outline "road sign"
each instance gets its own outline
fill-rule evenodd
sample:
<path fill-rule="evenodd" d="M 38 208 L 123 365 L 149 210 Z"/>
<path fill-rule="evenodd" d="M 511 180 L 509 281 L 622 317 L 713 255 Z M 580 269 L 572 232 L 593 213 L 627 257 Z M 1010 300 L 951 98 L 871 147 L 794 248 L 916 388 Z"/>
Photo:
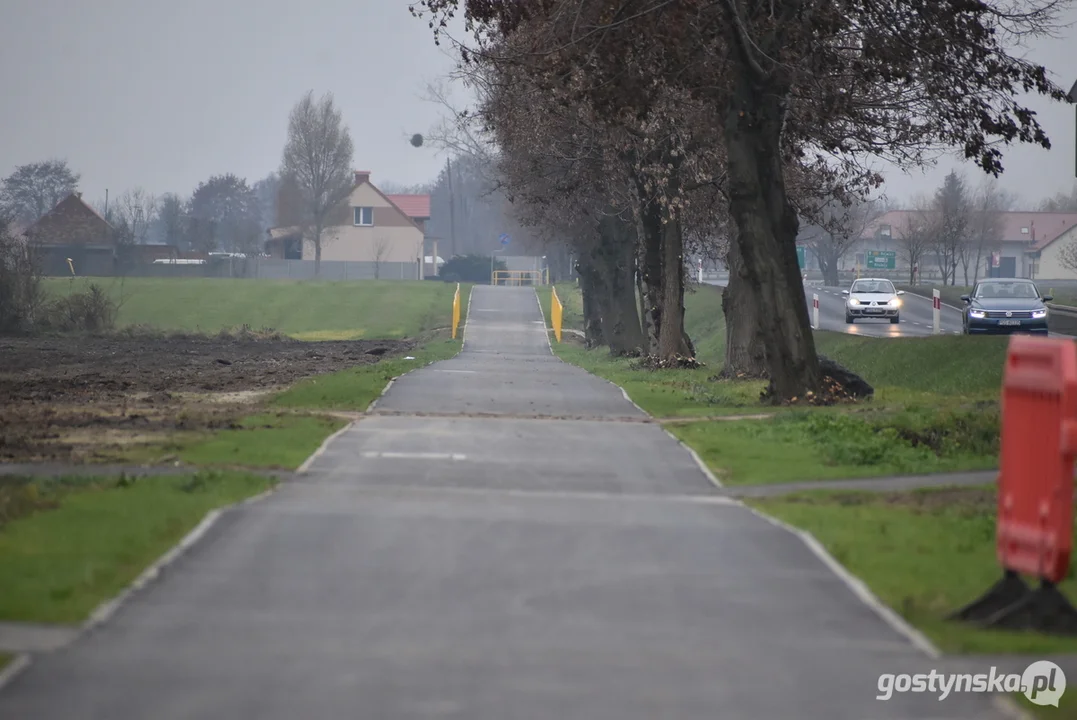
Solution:
<path fill-rule="evenodd" d="M 511 238 L 507 233 L 502 233 L 499 237 L 500 244 L 504 247 L 509 245 Z"/>
<path fill-rule="evenodd" d="M 806 265 L 805 249 L 803 246 L 799 246 L 796 248 L 799 266 L 802 270 Z"/>
<path fill-rule="evenodd" d="M 892 270 L 896 268 L 896 251 L 888 251 L 868 250 L 865 254 L 866 265 L 867 269 L 887 269 Z"/>

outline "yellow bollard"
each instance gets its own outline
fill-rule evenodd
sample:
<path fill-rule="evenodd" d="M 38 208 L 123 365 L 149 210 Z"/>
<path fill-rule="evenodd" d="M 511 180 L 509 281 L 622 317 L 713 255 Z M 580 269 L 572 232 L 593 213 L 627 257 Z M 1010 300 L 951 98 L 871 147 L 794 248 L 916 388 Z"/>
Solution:
<path fill-rule="evenodd" d="M 563 307 L 556 292 L 556 287 L 551 288 L 552 293 L 551 300 L 551 322 L 557 342 L 560 343 L 562 340 L 562 331 Z"/>
<path fill-rule="evenodd" d="M 457 283 L 453 301 L 452 322 L 452 338 L 456 339 L 457 335 L 457 331 L 460 320 L 461 307 L 460 306 L 460 285 Z"/>

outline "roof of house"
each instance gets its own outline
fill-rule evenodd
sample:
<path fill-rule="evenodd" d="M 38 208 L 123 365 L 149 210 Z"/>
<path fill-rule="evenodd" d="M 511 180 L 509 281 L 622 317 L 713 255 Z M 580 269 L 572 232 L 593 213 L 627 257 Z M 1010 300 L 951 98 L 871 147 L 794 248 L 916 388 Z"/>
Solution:
<path fill-rule="evenodd" d="M 44 244 L 61 245 L 73 243 L 88 245 L 90 239 L 101 240 L 103 245 L 112 245 L 112 240 L 108 232 L 115 229 L 97 210 L 81 199 L 81 193 L 75 192 L 67 196 L 48 212 L 28 227 L 22 234 Z M 102 235 L 94 237 L 100 231 Z"/>
<path fill-rule="evenodd" d="M 403 212 L 410 218 L 417 220 L 424 220 L 430 218 L 431 199 L 429 194 L 390 194 L 385 196 Z"/>
<path fill-rule="evenodd" d="M 1003 220 L 1003 242 L 1027 242 L 1029 250 L 1041 250 L 1071 228 L 1077 225 L 1077 213 L 1031 212 L 1023 211 L 1001 212 Z M 880 226 L 890 225 L 892 234 L 899 235 L 916 211 L 895 210 L 885 213 L 868 226 L 864 235 L 864 239 L 873 237 Z"/>

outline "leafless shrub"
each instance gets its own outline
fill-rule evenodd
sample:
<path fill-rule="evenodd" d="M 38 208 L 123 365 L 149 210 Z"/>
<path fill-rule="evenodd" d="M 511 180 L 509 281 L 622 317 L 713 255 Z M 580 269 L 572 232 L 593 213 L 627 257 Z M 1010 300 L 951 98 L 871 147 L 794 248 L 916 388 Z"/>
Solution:
<path fill-rule="evenodd" d="M 91 283 L 86 290 L 63 296 L 52 301 L 46 305 L 39 325 L 44 329 L 60 332 L 103 332 L 111 330 L 115 327 L 118 305 L 99 284 Z"/>
<path fill-rule="evenodd" d="M 39 269 L 32 250 L 26 243 L 9 233 L 5 223 L 0 220 L 0 334 L 32 331 L 45 300 Z"/>

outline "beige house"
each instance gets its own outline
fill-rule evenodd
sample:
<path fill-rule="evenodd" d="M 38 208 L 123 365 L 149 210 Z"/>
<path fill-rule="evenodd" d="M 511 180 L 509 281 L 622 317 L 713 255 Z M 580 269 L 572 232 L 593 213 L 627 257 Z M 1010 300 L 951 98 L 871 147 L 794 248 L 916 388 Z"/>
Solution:
<path fill-rule="evenodd" d="M 1077 280 L 1077 270 L 1066 266 L 1062 261 L 1063 255 L 1067 256 L 1071 263 L 1077 259 L 1077 222 L 1068 229 L 1042 246 L 1038 251 L 1036 278 L 1043 280 Z"/>
<path fill-rule="evenodd" d="M 413 218 L 396 203 L 371 183 L 369 171 L 356 171 L 354 186 L 346 202 L 330 214 L 328 225 L 323 232 L 321 261 L 325 262 L 412 263 L 417 270 L 409 277 L 417 277 L 422 264 L 424 244 L 423 218 Z M 313 239 L 304 236 L 300 228 L 294 224 L 295 216 L 286 209 L 295 207 L 294 197 L 286 197 L 295 192 L 294 188 L 282 187 L 278 208 L 278 222 L 290 220 L 294 223 L 270 229 L 266 249 L 271 256 L 282 259 L 312 260 L 316 257 Z"/>

